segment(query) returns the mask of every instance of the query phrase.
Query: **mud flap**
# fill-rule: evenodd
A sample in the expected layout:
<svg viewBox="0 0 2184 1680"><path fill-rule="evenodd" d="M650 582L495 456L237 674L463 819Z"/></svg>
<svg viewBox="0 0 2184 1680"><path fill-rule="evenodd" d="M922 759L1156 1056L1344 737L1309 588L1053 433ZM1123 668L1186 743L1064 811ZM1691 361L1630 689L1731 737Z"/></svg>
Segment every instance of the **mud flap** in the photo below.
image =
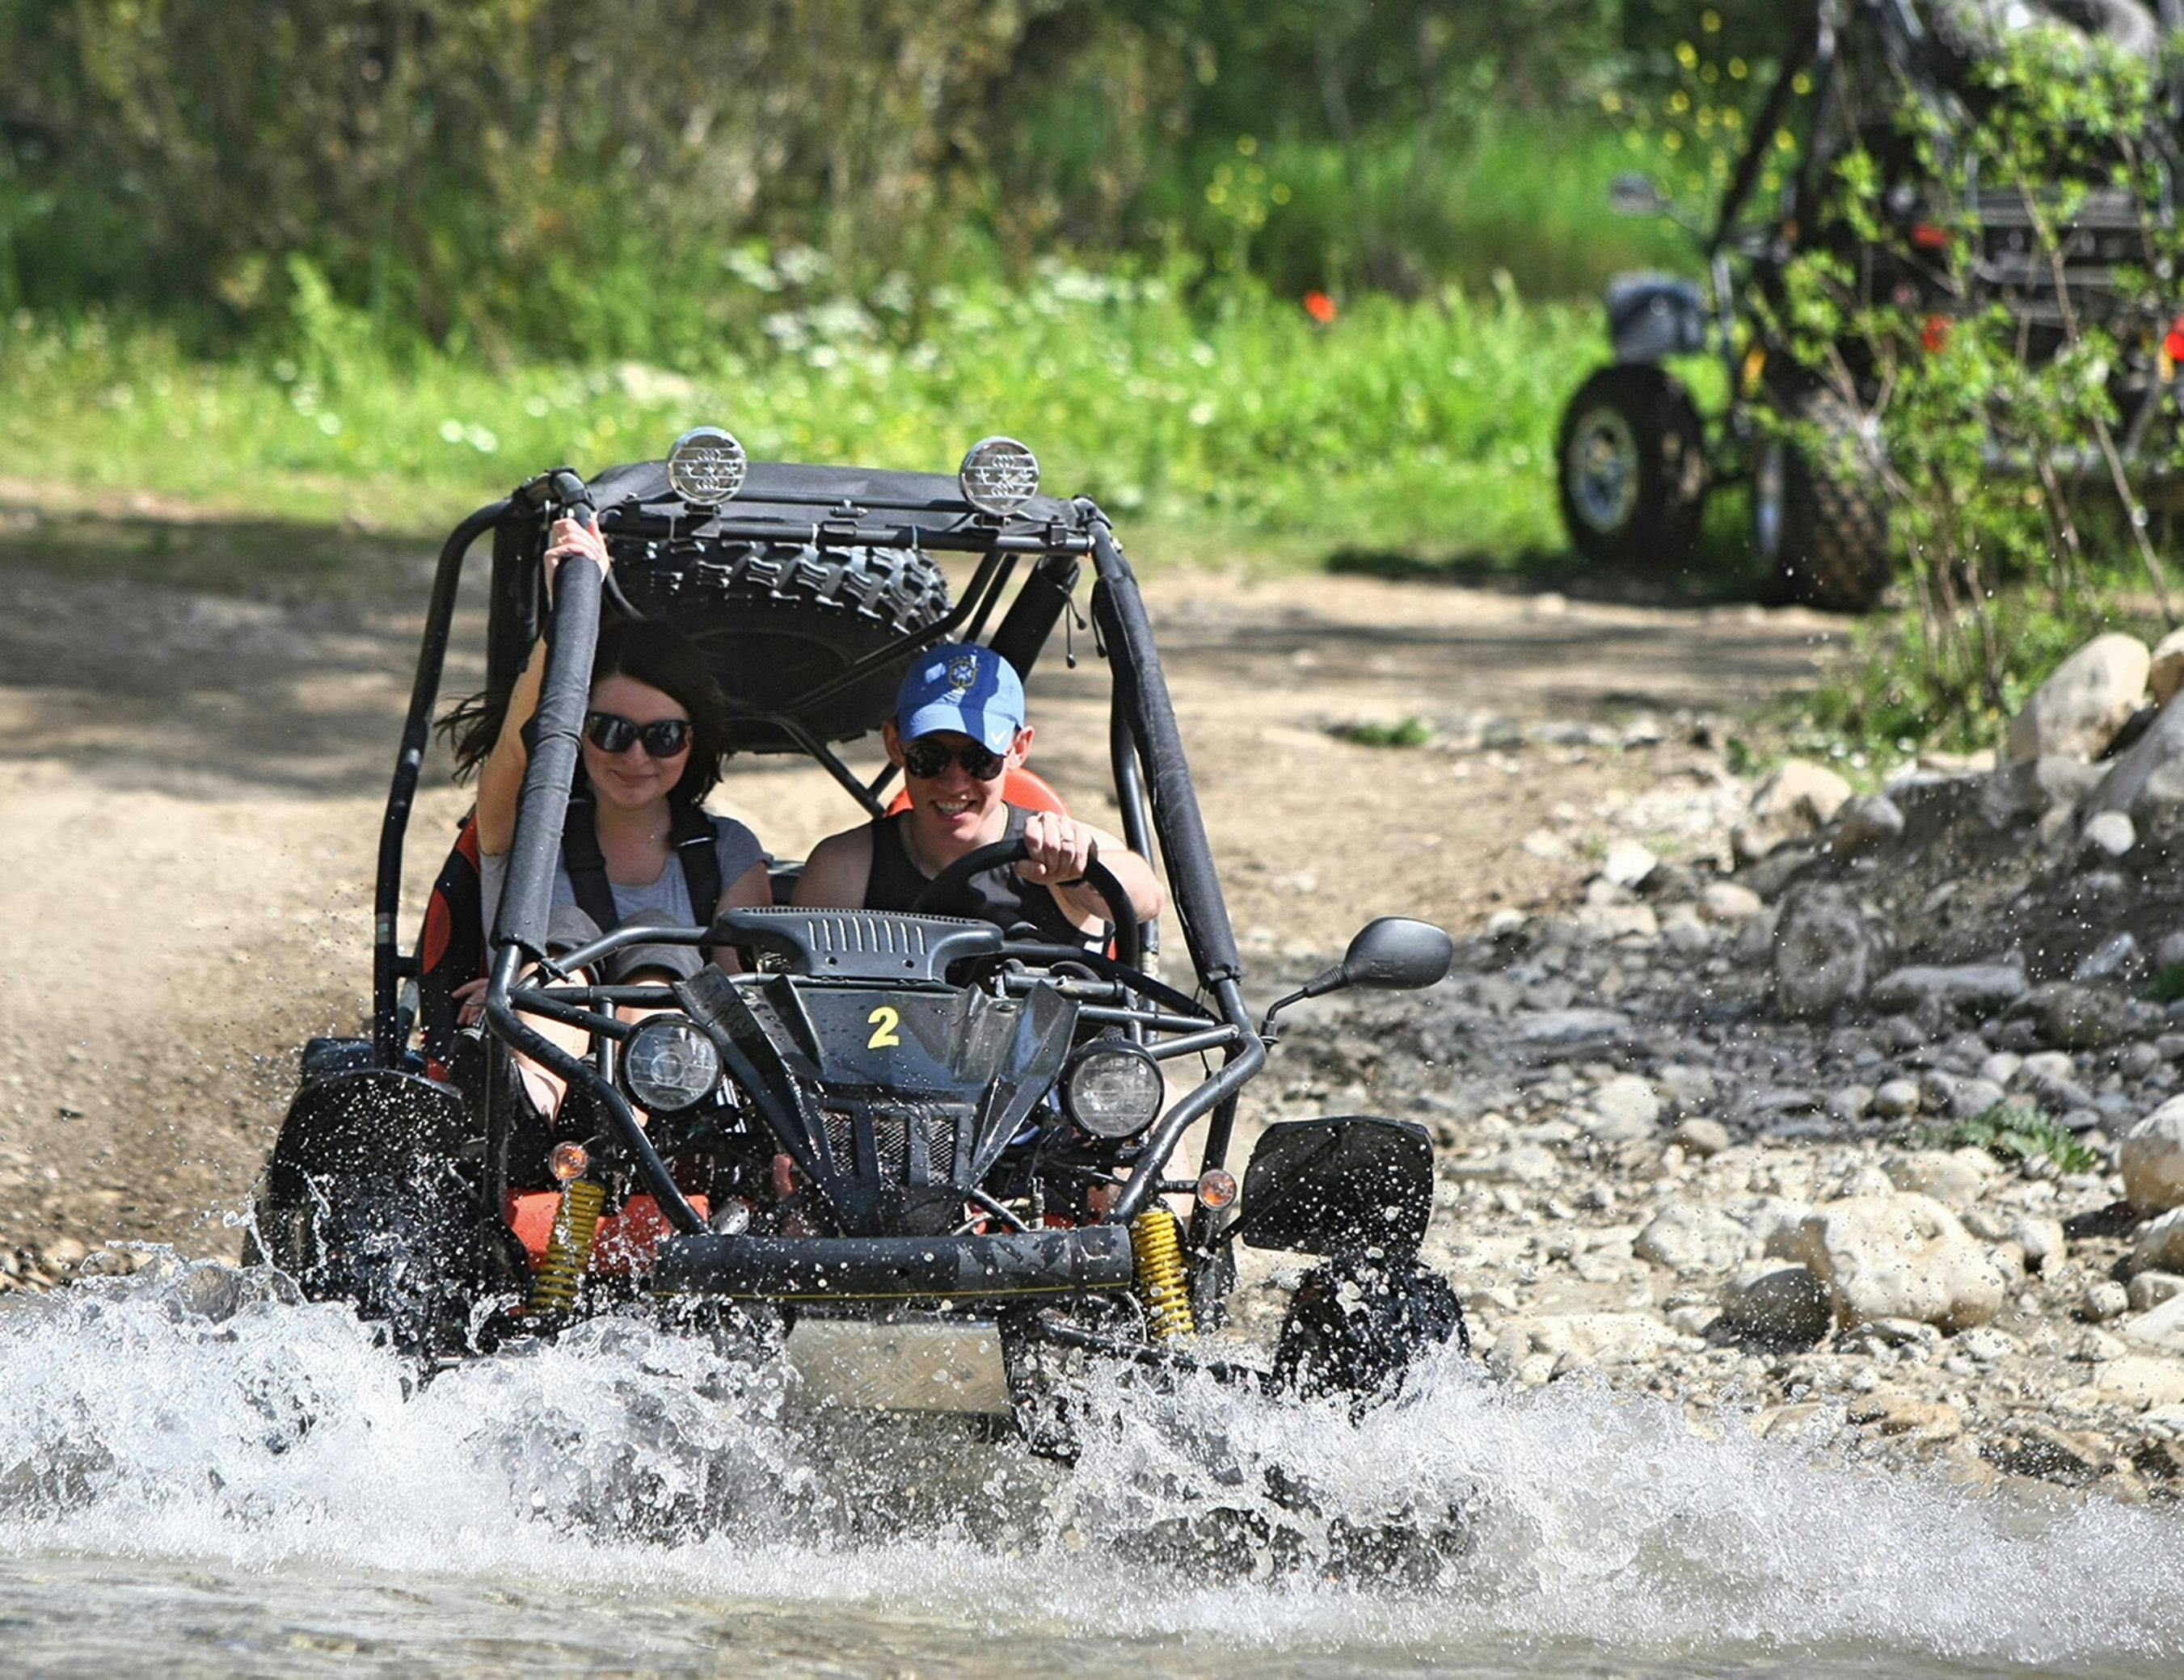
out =
<svg viewBox="0 0 2184 1680"><path fill-rule="evenodd" d="M1430 1135L1418 1123L1368 1115L1274 1123L1266 1128L1246 1168L1237 1236L1248 1246L1326 1255L1366 1249L1402 1257L1415 1254L1423 1242L1433 1205L1434 1175Z"/></svg>

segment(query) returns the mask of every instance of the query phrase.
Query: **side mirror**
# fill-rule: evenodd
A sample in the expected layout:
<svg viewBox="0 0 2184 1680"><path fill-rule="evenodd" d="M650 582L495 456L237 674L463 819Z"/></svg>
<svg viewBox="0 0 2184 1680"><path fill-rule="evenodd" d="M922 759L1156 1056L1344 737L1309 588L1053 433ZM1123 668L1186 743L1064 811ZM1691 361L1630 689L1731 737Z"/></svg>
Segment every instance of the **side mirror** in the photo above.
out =
<svg viewBox="0 0 2184 1680"><path fill-rule="evenodd" d="M1610 208L1616 214L1635 217L1652 216L1664 214L1669 204L1651 177L1638 172L1624 172L1615 176L1607 192Z"/></svg>
<svg viewBox="0 0 2184 1680"><path fill-rule="evenodd" d="M1454 958L1451 937L1437 926L1411 918L1390 916L1376 919L1355 935L1339 968L1342 985L1363 988L1394 990L1422 989L1436 984L1446 976Z"/></svg>
<svg viewBox="0 0 2184 1680"><path fill-rule="evenodd" d="M1315 976L1299 990L1271 1005L1261 1026L1262 1037L1271 1037L1273 1017L1294 1003L1351 987L1388 990L1424 989L1445 979L1453 960L1453 940L1441 927L1411 918L1390 916L1376 919L1354 937L1341 961Z"/></svg>

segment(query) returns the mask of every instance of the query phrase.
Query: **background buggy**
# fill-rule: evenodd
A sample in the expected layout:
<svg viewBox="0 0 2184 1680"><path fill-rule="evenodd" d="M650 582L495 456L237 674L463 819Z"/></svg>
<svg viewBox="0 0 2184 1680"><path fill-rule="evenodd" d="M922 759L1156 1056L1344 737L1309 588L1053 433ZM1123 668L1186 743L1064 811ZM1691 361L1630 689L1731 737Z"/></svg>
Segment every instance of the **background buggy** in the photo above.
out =
<svg viewBox="0 0 2184 1680"><path fill-rule="evenodd" d="M1857 402L1799 359L1772 324L1789 264L1815 245L1838 250L1870 276L1874 291L1935 321L1999 302L2020 325L2029 357L2054 355L2067 318L2107 327L2124 350L2109 378L2119 465L2141 497L2170 489L2164 402L2175 382L2174 308L2149 311L2119 287L2120 272L2160 268L2152 233L2173 226L2176 136L2184 93L2173 64L2157 83L2162 108L2153 165L2162 187L2151 199L2105 185L2084 192L2059 232L2061 262L2051 265L2033 247L2030 209L2017 191L1979 187L1975 159L1966 159L1971 203L1944 205L1899 130L1904 101L1915 99L1949 133L1962 134L1982 96L1976 66L2027 21L2067 23L2128 52L2157 54L2184 22L2177 1L2065 0L2042 8L1987 0L1826 0L1809 8L1758 112L1710 228L1700 231L1707 282L1643 274L1615 281L1605 300L1615 361L1590 375L1565 409L1557 446L1559 503L1573 545L1595 563L1679 569L1691 562L1708 492L1725 482L1751 485L1751 543L1785 597L1852 610L1872 605L1890 580L1889 517L1878 465L1886 442L1864 416L1871 373L1854 342L1837 348L1861 387ZM1884 248L1867 246L1824 212L1834 166L1854 146L1877 160L1895 236ZM1669 362L1707 353L1720 362L1727 398L1719 414L1703 414ZM1774 135L1789 123L1802 128L1799 161L1771 207L1754 199ZM2059 479L2107 482L2111 465L2090 446L2044 464ZM1629 213L1662 213L1667 203L1643 177L1618 182L1616 207ZM1959 221L1975 230L1960 290L1942 258ZM2026 465L1994 450L1993 470L2021 472Z"/></svg>

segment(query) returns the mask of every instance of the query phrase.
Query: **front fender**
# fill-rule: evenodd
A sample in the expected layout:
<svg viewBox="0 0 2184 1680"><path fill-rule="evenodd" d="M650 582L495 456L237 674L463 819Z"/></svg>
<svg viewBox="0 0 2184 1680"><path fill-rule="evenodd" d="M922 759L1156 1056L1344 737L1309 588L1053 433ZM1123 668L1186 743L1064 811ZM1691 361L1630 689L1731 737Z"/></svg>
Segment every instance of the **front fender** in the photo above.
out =
<svg viewBox="0 0 2184 1680"><path fill-rule="evenodd" d="M1618 364L1650 363L1674 355L1702 352L1706 342L1706 312L1703 293L1695 282L1667 275L1639 274L1619 276L1610 282L1604 295L1609 336Z"/></svg>

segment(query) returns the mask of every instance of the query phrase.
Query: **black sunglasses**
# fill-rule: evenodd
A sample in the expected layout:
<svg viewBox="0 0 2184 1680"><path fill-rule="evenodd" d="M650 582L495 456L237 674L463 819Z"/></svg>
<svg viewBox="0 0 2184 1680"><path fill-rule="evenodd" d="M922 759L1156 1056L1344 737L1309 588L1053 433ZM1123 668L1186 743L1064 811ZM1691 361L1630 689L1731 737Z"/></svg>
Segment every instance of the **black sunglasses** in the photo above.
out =
<svg viewBox="0 0 2184 1680"><path fill-rule="evenodd" d="M916 741L904 747L904 766L908 774L923 780L939 776L950 763L960 765L972 778L983 782L990 781L1000 774L1006 765L1005 757L975 743L956 748L932 741Z"/></svg>
<svg viewBox="0 0 2184 1680"><path fill-rule="evenodd" d="M681 754L690 743L691 724L688 719L667 719L641 725L616 714L595 710L586 713L583 732L591 743L606 754L620 754L633 743L641 742L647 756L661 760Z"/></svg>

